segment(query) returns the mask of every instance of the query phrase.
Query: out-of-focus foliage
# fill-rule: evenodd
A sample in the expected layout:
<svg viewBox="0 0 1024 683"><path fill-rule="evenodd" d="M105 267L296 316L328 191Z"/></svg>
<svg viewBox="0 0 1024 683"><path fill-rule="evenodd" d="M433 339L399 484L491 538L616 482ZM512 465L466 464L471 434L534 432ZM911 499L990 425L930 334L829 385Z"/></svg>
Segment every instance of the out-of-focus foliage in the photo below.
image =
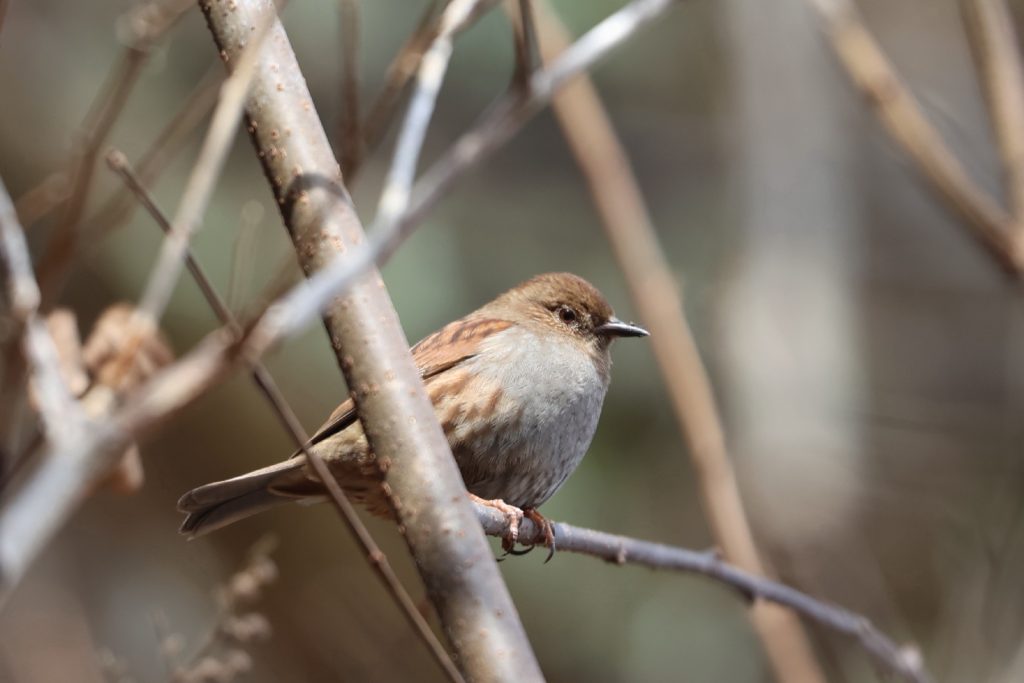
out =
<svg viewBox="0 0 1024 683"><path fill-rule="evenodd" d="M898 638L915 641L943 681L1003 680L1020 638L1024 613L1021 436L1024 321L1019 293L920 184L839 70L805 3L685 2L595 70L595 80L636 168L713 375L761 544L781 576L806 590L865 613ZM153 614L193 640L214 618L213 588L231 574L252 542L270 530L280 536L279 578L262 603L274 637L255 652L250 681L441 680L438 672L328 507L281 509L188 544L177 535L176 498L189 487L277 461L292 448L249 380L238 376L142 443L147 485L136 497L96 496L83 507L0 615L0 681L101 680L98 650L112 650L141 681L163 677ZM489 162L462 182L383 271L411 341L537 272L569 269L600 285L623 318L632 317L626 292L577 169L550 114L543 114ZM563 553L546 565L540 552L501 564L546 674L553 681L765 681L766 667L737 595L701 579L612 566ZM649 351L641 341L616 347L614 377L597 437L583 466L544 510L551 518L695 548L710 545L688 462ZM15 197L66 163L79 123L119 52L115 25L128 0L13 2L0 33L0 172ZM872 26L948 140L987 186L998 187L998 166L954 0L863 2ZM250 145L241 134L194 249L223 292L238 270L233 306L250 311L283 272L298 278L291 248ZM217 57L197 10L158 47L109 142L137 158ZM510 81L513 53L509 26L502 12L493 12L460 37L425 150L425 165L437 156ZM87 323L111 301L137 299L159 247L159 232L140 211L127 226L89 246L63 299ZM325 0L295 0L285 12L286 26L328 130L337 132L341 108L337 5ZM346 393L322 330L318 326L268 359L277 379L308 428L315 428ZM365 105L378 92L387 63L417 22L422 2L361 2L361 94ZM191 281L181 281L165 322L179 353L216 325ZM813 633L834 680L873 680L864 658L848 643ZM367 164L351 191L364 219L371 218L393 135ZM164 209L174 209L198 147L195 135L154 188ZM423 593L393 526L370 520L374 532L417 596ZM577 34L617 7L618 2L563 2L557 6ZM117 184L101 167L91 208ZM30 227L30 241L39 254L53 220Z"/></svg>

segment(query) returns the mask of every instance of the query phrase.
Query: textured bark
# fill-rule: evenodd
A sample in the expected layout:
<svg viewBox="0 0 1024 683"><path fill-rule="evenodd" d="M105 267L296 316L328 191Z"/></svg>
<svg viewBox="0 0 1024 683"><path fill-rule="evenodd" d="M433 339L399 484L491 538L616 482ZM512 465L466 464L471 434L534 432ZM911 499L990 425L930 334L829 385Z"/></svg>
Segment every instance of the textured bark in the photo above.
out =
<svg viewBox="0 0 1024 683"><path fill-rule="evenodd" d="M378 271L373 270L333 305L325 318L325 324L371 443L384 470L387 487L407 541L466 676L472 680L538 680L542 677L514 606L498 572L441 431L408 352L408 345ZM284 30L278 22L266 39L247 107L250 132L306 275L312 274L364 241L364 234ZM231 65L264 13L274 10L270 0L224 1L201 3L221 54Z"/></svg>

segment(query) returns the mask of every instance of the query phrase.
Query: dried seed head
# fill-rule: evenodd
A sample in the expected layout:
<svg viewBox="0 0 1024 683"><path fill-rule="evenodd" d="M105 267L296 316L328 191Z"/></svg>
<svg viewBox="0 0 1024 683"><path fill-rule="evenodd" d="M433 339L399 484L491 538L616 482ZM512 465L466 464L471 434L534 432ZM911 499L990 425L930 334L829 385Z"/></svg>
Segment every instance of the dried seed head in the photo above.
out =
<svg viewBox="0 0 1024 683"><path fill-rule="evenodd" d="M239 643L247 643L257 640L266 640L271 635L271 627L269 621L262 613L252 612L226 619L222 627L223 634Z"/></svg>

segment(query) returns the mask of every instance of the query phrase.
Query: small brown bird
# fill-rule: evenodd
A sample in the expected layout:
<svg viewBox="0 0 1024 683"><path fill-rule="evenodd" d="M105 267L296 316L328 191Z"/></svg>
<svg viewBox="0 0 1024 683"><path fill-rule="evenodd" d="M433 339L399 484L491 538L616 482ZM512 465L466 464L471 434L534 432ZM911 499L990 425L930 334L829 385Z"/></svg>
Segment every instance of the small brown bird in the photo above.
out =
<svg viewBox="0 0 1024 683"><path fill-rule="evenodd" d="M513 532L505 539L507 550L515 543L518 508L545 525L535 510L556 492L581 461L593 437L609 382L611 342L616 338L647 336L646 329L618 320L602 294L588 282L570 273L537 275L417 343L411 351L470 494L511 516ZM235 478L198 487L182 496L177 507L188 515L180 531L194 537L285 502L323 500L324 489L300 453L288 460ZM346 493L373 513L387 517L392 514L382 487L380 472L350 399L343 402L311 440L309 448L324 459Z"/></svg>

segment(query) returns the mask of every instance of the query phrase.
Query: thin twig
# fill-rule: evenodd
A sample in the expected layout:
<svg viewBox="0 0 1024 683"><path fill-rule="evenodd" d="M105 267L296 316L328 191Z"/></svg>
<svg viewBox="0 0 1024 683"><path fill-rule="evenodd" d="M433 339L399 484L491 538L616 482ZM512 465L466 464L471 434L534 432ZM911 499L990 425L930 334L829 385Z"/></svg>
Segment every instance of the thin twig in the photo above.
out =
<svg viewBox="0 0 1024 683"><path fill-rule="evenodd" d="M375 222L378 229L389 231L393 222L407 209L419 156L453 49L453 38L455 33L472 15L479 4L487 4L481 0L452 0L441 16L439 30L423 57L417 73L416 86L400 131L387 177L379 200Z"/></svg>
<svg viewBox="0 0 1024 683"><path fill-rule="evenodd" d="M841 63L857 87L864 92L891 137L914 161L939 194L965 221L982 244L1011 272L1019 276L1024 274L1024 245L1014 237L1019 231L1016 220L969 177L959 161L924 115L916 100L901 81L878 44L864 25L857 9L850 0L807 0L824 21L829 39Z"/></svg>
<svg viewBox="0 0 1024 683"><path fill-rule="evenodd" d="M85 132L71 163L67 176L70 180L66 203L54 231L54 235L40 263L39 276L46 302L53 301L62 286L73 257L76 253L80 235L79 225L92 184L96 159L102 146L120 115L156 42L177 23L193 3L183 0L155 0L132 8L119 20L126 28L125 47L119 60L93 105L84 125Z"/></svg>
<svg viewBox="0 0 1024 683"><path fill-rule="evenodd" d="M379 238L383 252L379 257L385 261L422 220L426 213L436 204L461 176L512 137L528 120L548 103L558 89L621 45L638 30L658 17L678 0L635 0L603 20L586 33L552 63L534 73L526 90L516 89L495 102L472 129L460 136L447 152L430 167L415 184L408 208L388 226L386 234L375 225L371 235Z"/></svg>
<svg viewBox="0 0 1024 683"><path fill-rule="evenodd" d="M442 0L433 0L426 7L416 27L394 58L386 71L385 84L370 107L369 111L362 125L362 145L364 156L376 148L389 127L393 117L397 110L400 97L408 82L417 72L424 53L437 31L435 15ZM346 180L351 185L359 166L349 168Z"/></svg>
<svg viewBox="0 0 1024 683"><path fill-rule="evenodd" d="M558 552L572 552L599 558L618 565L634 564L654 569L700 574L736 590L750 601L773 603L787 608L813 622L855 640L883 670L912 683L928 683L931 679L923 667L920 655L914 646L900 646L879 630L865 617L838 606L819 600L790 587L742 569L727 562L715 551L695 551L574 526L552 521ZM503 538L508 532L508 517L492 507L476 505L476 513L487 535ZM519 540L525 545L543 545L546 533L531 520L525 519L520 525Z"/></svg>
<svg viewBox="0 0 1024 683"><path fill-rule="evenodd" d="M91 183L95 159L122 110L145 62L146 54L127 46L112 68L106 81L100 89L85 118L68 168L52 173L18 199L17 210L25 225L31 226L65 202L64 208L56 227L62 240L72 240L64 235L64 231L75 227L74 223L80 215ZM54 239L43 261L47 268L41 268L41 277L57 269L58 250L71 248Z"/></svg>
<svg viewBox="0 0 1024 683"><path fill-rule="evenodd" d="M126 372L138 345L157 326L175 288L191 238L199 228L240 123L250 85L255 74L264 40L276 20L276 13L262 17L261 24L250 27L251 35L238 57L230 75L221 86L219 100L199 155L187 183L170 231L163 243L144 292L126 333L130 340L123 348L119 362Z"/></svg>
<svg viewBox="0 0 1024 683"><path fill-rule="evenodd" d="M339 143L340 151L339 158L343 177L347 178L350 172L360 164L362 153L362 138L360 130L359 79L359 0L340 0L340 18L342 61L342 80L341 84L342 110Z"/></svg>
<svg viewBox="0 0 1024 683"><path fill-rule="evenodd" d="M0 257L7 271L7 291L12 315L23 327L23 352L31 370L37 405L48 439L55 444L59 445L78 435L87 421L81 408L75 400L61 374L60 359L54 340L38 312L41 301L41 294L32 269L31 258L23 231L6 187L0 178Z"/></svg>
<svg viewBox="0 0 1024 683"><path fill-rule="evenodd" d="M222 78L219 72L223 67L215 63L186 97L179 109L159 133L150 145L138 158L135 168L140 181L148 186L153 184L167 165L176 155L187 147L184 143L216 105ZM129 191L121 187L87 220L83 230L84 236L98 238L115 230L127 221L137 205ZM98 239L86 240L97 244Z"/></svg>
<svg viewBox="0 0 1024 683"><path fill-rule="evenodd" d="M515 85L525 87L534 71L540 63L536 33L531 0L510 0L507 11L511 18L513 24L514 44L516 61L513 81ZM517 9L511 9L511 1L516 3Z"/></svg>
<svg viewBox="0 0 1024 683"><path fill-rule="evenodd" d="M173 227L163 245L138 308L140 314L151 321L159 319L171 296L192 236L199 228L239 125L251 82L255 74L264 40L276 19L276 14L264 17L261 24L253 28L251 39L239 56L231 74L222 85L219 100L197 161L189 178L173 222Z"/></svg>
<svg viewBox="0 0 1024 683"><path fill-rule="evenodd" d="M243 205L240 212L239 226L234 240L229 268L229 277L224 298L229 310L238 310L242 290L250 284L256 255L255 250L258 234L258 227L263 218L265 211L262 204L252 200Z"/></svg>
<svg viewBox="0 0 1024 683"><path fill-rule="evenodd" d="M267 369L259 360L252 361L252 378L293 440L297 449L302 451L318 477L323 482L333 503L349 530L360 544L369 563L403 613L411 627L424 642L451 681L463 681L457 668L393 570L387 557L377 544L320 456L308 449L309 439L298 419ZM171 224L156 204L151 194L142 186L122 153L115 151L107 155L108 165L123 179L127 186L165 234L170 232ZM241 332L241 327L188 249L186 253L186 265L210 306L224 326Z"/></svg>
<svg viewBox="0 0 1024 683"><path fill-rule="evenodd" d="M710 382L683 311L683 304L631 165L590 79L584 76L557 93L552 105L564 135L586 179L607 236L627 282L635 306L652 333L653 349L674 406L676 418L698 476L698 485L715 542L721 547L726 558L745 570L762 576L766 573L756 547L735 478ZM792 614L763 603L753 603L750 616L778 681L825 681L799 620ZM569 34L548 4L539 0L536 6L541 53L546 64L558 58L570 44Z"/></svg>
<svg viewBox="0 0 1024 683"><path fill-rule="evenodd" d="M973 51L986 93L989 112L1001 156L1011 213L1016 220L1016 241L1024 240L1024 70L1022 66L1020 48L1014 28L1013 18L1004 0L960 0Z"/></svg>

